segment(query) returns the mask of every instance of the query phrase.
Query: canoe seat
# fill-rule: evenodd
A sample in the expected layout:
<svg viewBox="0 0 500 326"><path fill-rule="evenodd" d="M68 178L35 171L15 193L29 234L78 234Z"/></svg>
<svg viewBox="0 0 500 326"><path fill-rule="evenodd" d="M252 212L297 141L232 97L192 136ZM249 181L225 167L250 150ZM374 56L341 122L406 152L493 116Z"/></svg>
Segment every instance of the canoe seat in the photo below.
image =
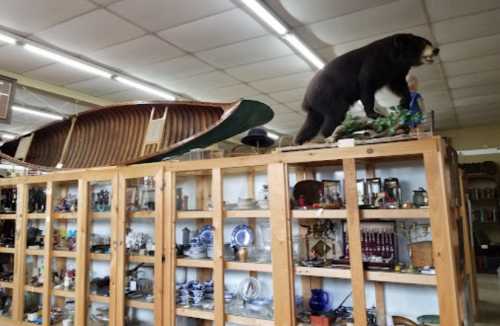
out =
<svg viewBox="0 0 500 326"><path fill-rule="evenodd" d="M166 106L165 108L163 116L157 119L154 119L155 109L154 106L151 111L150 117L142 148L141 155L146 155L146 149L148 149L148 152L152 152L156 151L160 149L162 145L163 137L168 109Z"/></svg>

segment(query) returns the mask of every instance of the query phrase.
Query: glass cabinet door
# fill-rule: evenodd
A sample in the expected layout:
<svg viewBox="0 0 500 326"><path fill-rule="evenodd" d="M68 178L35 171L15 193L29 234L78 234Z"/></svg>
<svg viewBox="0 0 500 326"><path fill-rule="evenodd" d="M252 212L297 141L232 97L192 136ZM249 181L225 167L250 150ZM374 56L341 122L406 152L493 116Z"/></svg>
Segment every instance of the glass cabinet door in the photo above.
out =
<svg viewBox="0 0 500 326"><path fill-rule="evenodd" d="M162 181L162 168L150 171L142 171L143 175L136 175L134 170L129 176L125 173L120 176L119 213L118 234L119 238L117 288L118 295L117 306L117 325L158 325L162 317L161 307L162 261L163 244L162 239L162 195L161 191Z"/></svg>
<svg viewBox="0 0 500 326"><path fill-rule="evenodd" d="M117 257L116 253L117 235L118 204L117 195L118 181L117 174L109 173L97 179L86 180L87 202L87 234L85 250L87 254L86 296L87 300L85 317L87 326L100 326L115 325L115 308L114 301L116 297L116 267Z"/></svg>

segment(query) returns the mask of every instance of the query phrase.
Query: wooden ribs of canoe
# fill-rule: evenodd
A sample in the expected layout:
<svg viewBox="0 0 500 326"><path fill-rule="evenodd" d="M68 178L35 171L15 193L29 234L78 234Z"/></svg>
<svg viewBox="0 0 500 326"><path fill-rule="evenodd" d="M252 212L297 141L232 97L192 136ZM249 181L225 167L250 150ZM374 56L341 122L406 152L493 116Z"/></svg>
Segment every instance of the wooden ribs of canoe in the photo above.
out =
<svg viewBox="0 0 500 326"><path fill-rule="evenodd" d="M16 159L43 169L64 168L81 168L139 163L159 160L168 156L180 154L194 148L200 148L228 138L271 120L273 116L272 110L266 105L256 101L242 100L233 103L177 102L150 102L130 103L83 112L66 120L50 124L25 137L32 137L23 157L17 157L22 137L6 143L0 147L4 158ZM156 141L149 143L145 142L152 132L148 133L148 127L154 131L154 121L160 121L156 126Z"/></svg>

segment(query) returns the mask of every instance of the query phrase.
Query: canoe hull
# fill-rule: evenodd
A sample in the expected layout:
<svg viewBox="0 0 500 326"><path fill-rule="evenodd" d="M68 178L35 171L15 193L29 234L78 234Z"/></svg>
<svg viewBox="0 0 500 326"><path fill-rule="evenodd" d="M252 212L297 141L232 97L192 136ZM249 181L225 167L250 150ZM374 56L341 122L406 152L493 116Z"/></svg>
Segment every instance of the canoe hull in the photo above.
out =
<svg viewBox="0 0 500 326"><path fill-rule="evenodd" d="M68 169L130 164L159 161L170 156L179 155L195 148L202 148L236 135L256 126L262 125L271 120L274 114L268 106L256 101L243 100L233 103L175 102L144 102L120 105L84 112L69 119L51 124L33 132L33 136L23 162L45 169L60 167ZM145 144L151 120L165 118L164 126L158 133L158 144ZM20 138L6 143L0 147L4 158L15 158L20 142Z"/></svg>

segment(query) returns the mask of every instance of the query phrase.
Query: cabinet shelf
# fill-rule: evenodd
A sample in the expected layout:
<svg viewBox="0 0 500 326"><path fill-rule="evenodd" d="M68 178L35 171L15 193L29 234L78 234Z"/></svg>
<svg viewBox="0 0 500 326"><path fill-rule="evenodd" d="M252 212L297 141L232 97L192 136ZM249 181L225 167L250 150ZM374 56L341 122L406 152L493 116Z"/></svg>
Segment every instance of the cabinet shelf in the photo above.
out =
<svg viewBox="0 0 500 326"><path fill-rule="evenodd" d="M75 298L75 293L74 291L62 290L57 289L53 289L52 294L55 296L60 297L71 298Z"/></svg>
<svg viewBox="0 0 500 326"><path fill-rule="evenodd" d="M205 259L198 259L182 258L178 258L176 262L176 265L180 267L199 268L203 268L212 269L214 266L214 262L213 260Z"/></svg>
<svg viewBox="0 0 500 326"><path fill-rule="evenodd" d="M142 219L154 219L156 215L156 212L154 211L129 211L127 215L129 218Z"/></svg>
<svg viewBox="0 0 500 326"><path fill-rule="evenodd" d="M387 219L391 220L398 219L429 219L429 210L426 208L418 208L416 209L360 209L361 215L361 219L365 220L374 219ZM299 219L347 219L347 211L344 209L312 209L310 210L292 210L292 218Z"/></svg>
<svg viewBox="0 0 500 326"><path fill-rule="evenodd" d="M179 316L194 318L199 319L210 320L214 320L214 313L213 311L209 311L197 309L183 308L176 308L176 314Z"/></svg>
<svg viewBox="0 0 500 326"><path fill-rule="evenodd" d="M12 289L14 286L13 282L6 282L0 281L0 288L7 288Z"/></svg>
<svg viewBox="0 0 500 326"><path fill-rule="evenodd" d="M270 264L257 263L241 262L236 262L226 261L224 264L225 269L230 270L246 271L265 272L271 273L272 271L272 265Z"/></svg>
<svg viewBox="0 0 500 326"><path fill-rule="evenodd" d="M45 252L44 253L44 249L26 249L25 253L27 254L25 255L38 256L43 256Z"/></svg>
<svg viewBox="0 0 500 326"><path fill-rule="evenodd" d="M106 220L111 219L111 212L109 211L105 212L90 212L89 218L93 220Z"/></svg>
<svg viewBox="0 0 500 326"><path fill-rule="evenodd" d="M91 260L102 261L110 261L111 259L111 254L103 254L92 253L90 254L90 258Z"/></svg>
<svg viewBox="0 0 500 326"><path fill-rule="evenodd" d="M32 286L28 285L25 285L24 288L25 291L29 292L42 294L43 292L43 286L37 287Z"/></svg>
<svg viewBox="0 0 500 326"><path fill-rule="evenodd" d="M224 211L224 217L227 218L269 218L270 216L270 211L268 210L226 210L228 211Z"/></svg>
<svg viewBox="0 0 500 326"><path fill-rule="evenodd" d="M16 250L16 248L4 247L0 247L0 253L7 253L14 254Z"/></svg>
<svg viewBox="0 0 500 326"><path fill-rule="evenodd" d="M292 210L292 218L299 219L347 219L347 211L344 209L326 209L302 210L298 209L296 210Z"/></svg>
<svg viewBox="0 0 500 326"><path fill-rule="evenodd" d="M89 297L89 301L93 302L109 304L110 302L110 297L106 296L97 295L93 294L90 294Z"/></svg>
<svg viewBox="0 0 500 326"><path fill-rule="evenodd" d="M194 211L177 211L177 219L208 219L212 218L212 212L210 211L196 211L192 210Z"/></svg>
<svg viewBox="0 0 500 326"><path fill-rule="evenodd" d="M76 220L78 217L78 212L54 212L52 215L55 220Z"/></svg>
<svg viewBox="0 0 500 326"><path fill-rule="evenodd" d="M55 257L62 258L76 258L77 255L76 252L72 251L70 251L55 250L52 255Z"/></svg>
<svg viewBox="0 0 500 326"><path fill-rule="evenodd" d="M147 302L139 300L135 300L127 299L126 304L129 307L139 309L153 310L154 308L154 303L150 302Z"/></svg>
<svg viewBox="0 0 500 326"><path fill-rule="evenodd" d="M232 323L239 324L237 325L254 326L274 326L275 324L273 320L258 319L256 318L246 317L234 315L226 314L226 321Z"/></svg>
<svg viewBox="0 0 500 326"><path fill-rule="evenodd" d="M33 219L44 220L48 217L48 213L44 212L45 213L28 213L27 216L28 219Z"/></svg>
<svg viewBox="0 0 500 326"><path fill-rule="evenodd" d="M389 220L396 219L429 219L429 209L425 208L415 208L413 209L365 209L361 210L361 218L366 220L367 219L391 219Z"/></svg>
<svg viewBox="0 0 500 326"><path fill-rule="evenodd" d="M430 286L436 286L436 279L435 275L430 275L411 273L385 272L386 271L366 271L365 273L367 281L390 283L407 284ZM320 268L296 266L295 269L297 275L306 276L311 276L328 278L351 279L351 269L333 268Z"/></svg>
<svg viewBox="0 0 500 326"><path fill-rule="evenodd" d="M134 263L139 263L154 264L155 260L155 257L153 256L141 256L134 255L130 256L127 256L129 262Z"/></svg>
<svg viewBox="0 0 500 326"><path fill-rule="evenodd" d="M15 220L16 218L16 214L14 213L3 213L1 214L0 215L0 220Z"/></svg>

